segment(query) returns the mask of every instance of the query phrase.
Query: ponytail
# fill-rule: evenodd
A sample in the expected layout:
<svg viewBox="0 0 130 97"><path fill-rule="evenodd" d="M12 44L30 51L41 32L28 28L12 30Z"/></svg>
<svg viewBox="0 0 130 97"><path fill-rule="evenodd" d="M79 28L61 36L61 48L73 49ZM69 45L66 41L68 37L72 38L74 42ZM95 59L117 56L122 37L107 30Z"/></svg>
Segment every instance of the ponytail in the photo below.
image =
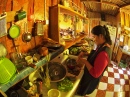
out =
<svg viewBox="0 0 130 97"><path fill-rule="evenodd" d="M105 34L104 35L106 42L110 45L112 45L112 40L111 42L110 34L108 29L104 24L103 28L105 29Z"/></svg>

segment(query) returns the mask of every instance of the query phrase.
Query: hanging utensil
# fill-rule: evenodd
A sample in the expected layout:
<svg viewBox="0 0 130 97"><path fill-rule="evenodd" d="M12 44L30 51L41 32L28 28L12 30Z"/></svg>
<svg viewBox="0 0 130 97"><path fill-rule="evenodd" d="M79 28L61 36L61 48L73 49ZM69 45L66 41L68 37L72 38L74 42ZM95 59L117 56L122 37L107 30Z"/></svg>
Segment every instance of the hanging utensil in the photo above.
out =
<svg viewBox="0 0 130 97"><path fill-rule="evenodd" d="M30 42L32 38L32 35L29 31L28 33L28 28L27 23L26 21L24 26L25 28L25 32L22 37L23 37L23 41L26 42Z"/></svg>
<svg viewBox="0 0 130 97"><path fill-rule="evenodd" d="M28 21L32 21L34 18L34 0L28 0L30 1L28 7L28 12L27 15L28 13L27 18Z"/></svg>
<svg viewBox="0 0 130 97"><path fill-rule="evenodd" d="M11 26L9 30L9 36L12 38L13 44L15 48L15 50L17 53L18 55L18 48L16 47L19 47L15 45L15 42L18 37L20 34L20 27L17 25L13 24L13 22L10 23ZM11 11L13 11L13 2L14 4L13 0L11 2Z"/></svg>
<svg viewBox="0 0 130 97"><path fill-rule="evenodd" d="M35 29L35 35L40 35L38 36L43 35L44 35L43 31L44 33L43 28L43 21L39 20L37 21L36 21L34 25Z"/></svg>
<svg viewBox="0 0 130 97"><path fill-rule="evenodd" d="M12 25L9 30L9 34L11 38L15 39L16 38L20 35L20 27L18 25L12 24Z"/></svg>
<svg viewBox="0 0 130 97"><path fill-rule="evenodd" d="M2 13L0 15L0 37L2 37L6 35L7 35L7 29L6 22L6 18L7 14L5 13L5 9L7 1L8 0L4 0L6 1L3 1L3 6L1 5L2 6L1 9Z"/></svg>
<svg viewBox="0 0 130 97"><path fill-rule="evenodd" d="M7 54L7 50L3 44L1 42L0 44L0 58L3 57L5 57Z"/></svg>

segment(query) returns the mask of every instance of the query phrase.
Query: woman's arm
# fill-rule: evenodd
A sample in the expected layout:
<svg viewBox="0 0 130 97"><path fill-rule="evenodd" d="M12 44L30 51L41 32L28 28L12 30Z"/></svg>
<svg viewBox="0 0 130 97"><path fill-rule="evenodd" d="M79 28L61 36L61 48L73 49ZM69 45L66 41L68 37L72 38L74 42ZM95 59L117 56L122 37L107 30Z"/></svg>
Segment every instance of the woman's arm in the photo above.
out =
<svg viewBox="0 0 130 97"><path fill-rule="evenodd" d="M97 78L102 74L108 63L109 59L107 53L104 51L103 51L99 53L95 60L94 65L93 67L87 60L80 57L79 56L78 61L82 67L83 64L84 65L85 65L90 73L93 77Z"/></svg>
<svg viewBox="0 0 130 97"><path fill-rule="evenodd" d="M93 67L86 59L80 58L79 59L79 63L85 65L87 68L89 72L92 67L93 69Z"/></svg>
<svg viewBox="0 0 130 97"><path fill-rule="evenodd" d="M108 55L105 51L103 51L99 53L95 60L94 65L89 71L92 76L96 78L97 78L101 75L108 64L109 60Z"/></svg>

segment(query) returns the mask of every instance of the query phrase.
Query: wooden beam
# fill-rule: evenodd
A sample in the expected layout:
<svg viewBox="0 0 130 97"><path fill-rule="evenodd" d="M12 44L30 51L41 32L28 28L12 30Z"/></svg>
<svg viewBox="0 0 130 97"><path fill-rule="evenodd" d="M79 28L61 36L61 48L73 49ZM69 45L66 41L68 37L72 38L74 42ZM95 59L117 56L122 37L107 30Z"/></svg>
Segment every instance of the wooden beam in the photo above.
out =
<svg viewBox="0 0 130 97"><path fill-rule="evenodd" d="M119 6L113 3L108 2L104 1L100 2L103 3L116 7L120 8L119 7Z"/></svg>
<svg viewBox="0 0 130 97"><path fill-rule="evenodd" d="M91 0L91 2L100 2L100 0ZM90 2L90 0L80 0L82 3L82 1L85 2L85 1Z"/></svg>
<svg viewBox="0 0 130 97"><path fill-rule="evenodd" d="M120 8L125 7L129 5L130 5L130 3L126 3L128 4L125 4L121 6L120 7Z"/></svg>

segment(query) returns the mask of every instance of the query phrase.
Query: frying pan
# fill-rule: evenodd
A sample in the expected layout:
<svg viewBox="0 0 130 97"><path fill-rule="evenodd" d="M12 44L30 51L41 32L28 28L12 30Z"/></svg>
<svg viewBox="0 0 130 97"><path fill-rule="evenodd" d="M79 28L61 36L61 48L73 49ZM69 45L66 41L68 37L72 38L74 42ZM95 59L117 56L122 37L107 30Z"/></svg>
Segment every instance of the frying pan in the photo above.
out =
<svg viewBox="0 0 130 97"><path fill-rule="evenodd" d="M55 43L48 43L44 45L45 47L49 48L56 49L61 47L61 44Z"/></svg>
<svg viewBox="0 0 130 97"><path fill-rule="evenodd" d="M12 39L13 37L13 39L18 37L20 34L20 27L16 25L12 25L9 30L9 34Z"/></svg>

